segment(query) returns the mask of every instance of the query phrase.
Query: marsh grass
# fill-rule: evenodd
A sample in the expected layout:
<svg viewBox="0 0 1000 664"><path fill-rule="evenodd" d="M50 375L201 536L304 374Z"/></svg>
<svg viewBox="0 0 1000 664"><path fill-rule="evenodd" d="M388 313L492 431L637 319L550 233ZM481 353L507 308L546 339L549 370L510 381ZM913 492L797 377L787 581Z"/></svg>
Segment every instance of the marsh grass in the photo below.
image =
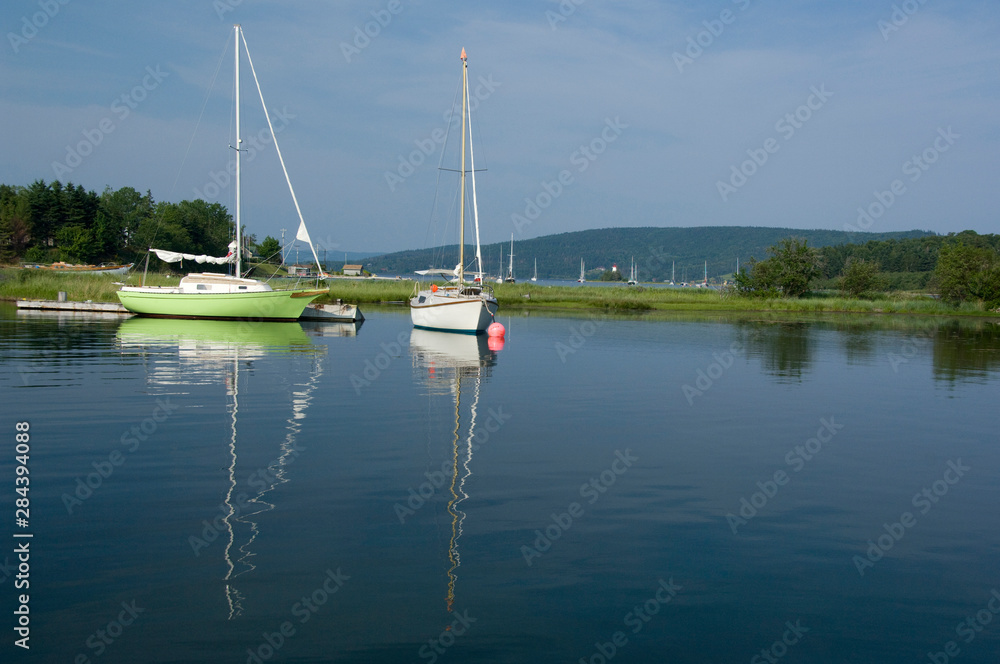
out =
<svg viewBox="0 0 1000 664"><path fill-rule="evenodd" d="M962 316L997 316L979 303L967 303L956 307L919 293L896 293L891 296L868 299L847 298L831 293L814 293L799 299L782 298L764 299L742 297L699 288L550 286L535 285L530 283L491 285L502 308L576 310L626 314L661 311L835 313L908 314ZM4 267L0 272L0 299L56 299L59 291L65 291L70 301L117 302L116 290L123 277L119 275L55 274ZM416 291L417 283L410 280L364 280L339 279L330 281L329 295L318 298L317 303L340 299L349 303L405 303ZM179 279L178 275L148 273L146 285L175 285ZM284 284L272 282L275 288L306 287L311 283ZM127 276L128 283L137 284L141 278L141 272Z"/></svg>
<svg viewBox="0 0 1000 664"><path fill-rule="evenodd" d="M829 293L815 293L800 299L783 298L763 299L743 297L721 293L717 290L697 288L546 286L525 283L521 284L496 284L492 287L501 307L600 310L608 312L691 311L758 311L762 312L908 314L945 315L993 315L978 303L967 303L957 308L924 294L896 293L891 296L869 299L855 299ZM331 282L330 297L353 303L405 302L415 291L415 282L408 280L340 280Z"/></svg>
<svg viewBox="0 0 1000 664"><path fill-rule="evenodd" d="M69 301L118 302L116 292L126 275L55 274L34 270L25 270L17 268L0 268L0 299L56 300L60 291L65 291ZM176 285L180 279L174 276L151 273L147 276L146 285ZM133 278L129 280L137 283L137 279Z"/></svg>
<svg viewBox="0 0 1000 664"><path fill-rule="evenodd" d="M0 299L56 300L59 291L65 291L69 301L118 302L116 291L120 288L119 284L138 285L142 282L142 272L133 272L126 275L59 274L37 270L25 270L17 268L2 268L0 272ZM150 272L146 275L145 284L149 286L176 286L182 275L165 273ZM270 282L275 289L315 287L315 282L290 279L279 279ZM266 274L259 277L266 279Z"/></svg>

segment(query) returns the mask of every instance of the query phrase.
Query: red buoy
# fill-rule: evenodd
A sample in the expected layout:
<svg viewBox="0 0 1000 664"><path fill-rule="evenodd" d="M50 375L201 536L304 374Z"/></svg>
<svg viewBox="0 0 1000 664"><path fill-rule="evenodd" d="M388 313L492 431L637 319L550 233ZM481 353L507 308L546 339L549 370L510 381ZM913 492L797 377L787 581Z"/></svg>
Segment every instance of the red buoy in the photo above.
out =
<svg viewBox="0 0 1000 664"><path fill-rule="evenodd" d="M497 322L493 322L487 329L487 334L491 337L496 337L503 338L505 334L505 328L501 323Z"/></svg>

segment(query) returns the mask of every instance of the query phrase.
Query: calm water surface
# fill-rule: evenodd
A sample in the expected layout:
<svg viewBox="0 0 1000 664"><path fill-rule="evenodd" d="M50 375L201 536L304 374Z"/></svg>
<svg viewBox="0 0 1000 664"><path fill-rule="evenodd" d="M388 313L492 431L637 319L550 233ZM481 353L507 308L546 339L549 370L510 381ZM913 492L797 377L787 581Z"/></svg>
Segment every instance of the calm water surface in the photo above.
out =
<svg viewBox="0 0 1000 664"><path fill-rule="evenodd" d="M1000 453L997 443L1000 331L995 323L895 317L798 319L691 315L659 319L503 315L508 334L504 348L492 351L486 339L413 331L405 309L371 309L363 327L22 315L4 304L0 310L0 400L3 404L0 500L8 542L2 554L3 661L142 662L996 662L1000 656ZM14 646L16 538L30 531L30 655ZM30 526L15 526L15 423L30 422Z"/></svg>

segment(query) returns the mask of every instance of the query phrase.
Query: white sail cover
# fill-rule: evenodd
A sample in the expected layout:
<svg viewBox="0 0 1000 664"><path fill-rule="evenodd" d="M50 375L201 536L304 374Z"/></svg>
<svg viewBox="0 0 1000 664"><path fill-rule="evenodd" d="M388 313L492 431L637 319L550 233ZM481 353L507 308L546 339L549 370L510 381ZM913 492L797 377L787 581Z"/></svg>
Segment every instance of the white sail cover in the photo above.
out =
<svg viewBox="0 0 1000 664"><path fill-rule="evenodd" d="M199 255L189 254L157 249L151 249L157 256L161 260L171 263L175 263L184 260L192 260L200 264L208 263L217 264L223 264L235 262L236 257L235 253L236 243L232 242L229 246L229 253L224 257L216 257L205 255Z"/></svg>

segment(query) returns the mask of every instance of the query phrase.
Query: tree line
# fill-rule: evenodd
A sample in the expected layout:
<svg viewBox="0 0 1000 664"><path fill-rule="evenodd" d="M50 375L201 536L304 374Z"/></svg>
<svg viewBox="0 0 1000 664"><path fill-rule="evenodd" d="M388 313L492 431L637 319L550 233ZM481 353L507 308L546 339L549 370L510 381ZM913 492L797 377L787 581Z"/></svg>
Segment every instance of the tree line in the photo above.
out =
<svg viewBox="0 0 1000 664"><path fill-rule="evenodd" d="M951 303L979 301L992 310L1000 306L1000 235L982 235L970 230L941 236L931 236L812 248L805 239L789 237L770 247L767 258L760 260L753 258L734 277L734 292L751 297L802 297L824 280L850 297L873 297L894 289L893 274L925 274L927 287Z"/></svg>
<svg viewBox="0 0 1000 664"><path fill-rule="evenodd" d="M180 252L224 256L236 229L232 217L224 206L199 200L185 200L178 203L155 201L149 191L144 194L129 186L114 190L108 187L100 194L86 190L82 185L38 180L27 186L0 185L0 258L5 262L20 261L38 263L61 261L73 263L132 262L144 256L151 246Z"/></svg>

